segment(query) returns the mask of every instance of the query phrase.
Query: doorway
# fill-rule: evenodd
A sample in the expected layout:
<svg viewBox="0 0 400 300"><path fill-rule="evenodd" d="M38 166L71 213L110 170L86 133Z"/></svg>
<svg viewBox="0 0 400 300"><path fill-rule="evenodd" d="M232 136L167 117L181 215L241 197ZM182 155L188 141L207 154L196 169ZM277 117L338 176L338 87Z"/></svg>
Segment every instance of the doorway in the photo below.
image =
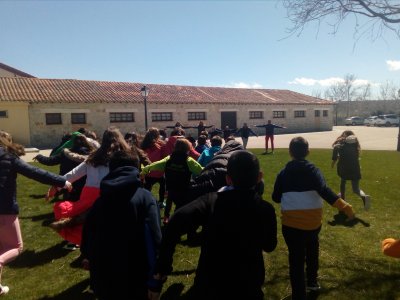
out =
<svg viewBox="0 0 400 300"><path fill-rule="evenodd" d="M223 129L226 127L224 126L229 126L230 129L236 129L237 127L237 113L235 112L221 112L221 129Z"/></svg>

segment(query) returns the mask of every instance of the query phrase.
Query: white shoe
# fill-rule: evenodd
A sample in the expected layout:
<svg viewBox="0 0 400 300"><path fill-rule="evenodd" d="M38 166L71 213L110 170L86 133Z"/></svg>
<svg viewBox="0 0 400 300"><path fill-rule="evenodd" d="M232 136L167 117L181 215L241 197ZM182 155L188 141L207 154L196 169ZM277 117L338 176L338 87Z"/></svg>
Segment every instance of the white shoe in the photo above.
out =
<svg viewBox="0 0 400 300"><path fill-rule="evenodd" d="M371 197L368 195L366 195L363 197L362 198L364 205L364 210L367 211L370 209L371 205Z"/></svg>
<svg viewBox="0 0 400 300"><path fill-rule="evenodd" d="M0 284L0 296L7 294L9 292L9 288L8 286L4 286Z"/></svg>

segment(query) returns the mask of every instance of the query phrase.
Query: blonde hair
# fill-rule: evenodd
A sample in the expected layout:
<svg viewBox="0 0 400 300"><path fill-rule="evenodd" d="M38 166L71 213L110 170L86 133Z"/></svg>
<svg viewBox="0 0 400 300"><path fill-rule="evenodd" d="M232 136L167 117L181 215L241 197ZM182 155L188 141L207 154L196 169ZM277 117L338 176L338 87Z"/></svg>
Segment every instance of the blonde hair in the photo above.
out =
<svg viewBox="0 0 400 300"><path fill-rule="evenodd" d="M11 134L8 133L4 131L0 130L0 147L2 147L8 152L14 154L18 156L22 156L25 155L25 151L23 146L19 144L13 142Z"/></svg>

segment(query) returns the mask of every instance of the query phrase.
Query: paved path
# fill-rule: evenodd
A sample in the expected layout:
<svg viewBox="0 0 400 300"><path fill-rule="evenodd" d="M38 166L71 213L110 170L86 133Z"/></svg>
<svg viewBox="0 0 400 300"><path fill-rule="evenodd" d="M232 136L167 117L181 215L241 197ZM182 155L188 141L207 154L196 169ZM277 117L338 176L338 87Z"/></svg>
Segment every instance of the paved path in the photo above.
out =
<svg viewBox="0 0 400 300"><path fill-rule="evenodd" d="M369 150L397 150L397 139L399 131L399 127L377 127L355 126L334 126L332 131L318 132L287 134L283 134L275 135L274 140L275 148L288 148L291 139L297 136L301 136L307 139L311 148L325 148L329 149L332 148L332 144L339 135L345 130L352 130L359 139L362 149ZM250 137L247 148L265 148L265 139L263 135L259 137ZM236 140L241 141L241 138Z"/></svg>
<svg viewBox="0 0 400 300"><path fill-rule="evenodd" d="M330 149L336 138L345 130L351 130L356 134L359 139L362 149L369 150L390 150L395 151L397 148L397 140L399 131L399 127L377 127L355 126L334 126L332 131L306 133L286 134L275 135L274 143L276 148L288 148L291 139L296 136L302 136L308 140L311 149L314 148L323 148ZM265 140L263 135L259 137L250 137L248 144L248 148L265 148ZM22 158L27 161L30 162L34 156L38 154L38 152L31 153L28 153ZM48 156L51 150L40 150L40 154ZM241 142L240 138L236 139Z"/></svg>

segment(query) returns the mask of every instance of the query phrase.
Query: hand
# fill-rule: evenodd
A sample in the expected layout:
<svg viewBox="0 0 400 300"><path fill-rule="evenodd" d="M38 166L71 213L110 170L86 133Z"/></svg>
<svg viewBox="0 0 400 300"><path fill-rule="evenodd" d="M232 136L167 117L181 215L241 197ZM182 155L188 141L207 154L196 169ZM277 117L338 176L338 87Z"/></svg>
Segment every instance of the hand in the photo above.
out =
<svg viewBox="0 0 400 300"><path fill-rule="evenodd" d="M57 187L53 186L49 188L46 194L45 199L46 202L50 201L50 199L54 198L54 197L56 194L58 190Z"/></svg>
<svg viewBox="0 0 400 300"><path fill-rule="evenodd" d="M148 290L148 300L159 300L160 298L160 292L154 292L150 290Z"/></svg>
<svg viewBox="0 0 400 300"><path fill-rule="evenodd" d="M31 159L35 162L37 162L37 157L38 155L35 156Z"/></svg>
<svg viewBox="0 0 400 300"><path fill-rule="evenodd" d="M90 265L89 260L85 258L85 259L82 260L82 268L85 270L90 270Z"/></svg>
<svg viewBox="0 0 400 300"><path fill-rule="evenodd" d="M68 181L66 181L64 187L62 187L68 191L68 192L72 191L73 187L71 183Z"/></svg>

